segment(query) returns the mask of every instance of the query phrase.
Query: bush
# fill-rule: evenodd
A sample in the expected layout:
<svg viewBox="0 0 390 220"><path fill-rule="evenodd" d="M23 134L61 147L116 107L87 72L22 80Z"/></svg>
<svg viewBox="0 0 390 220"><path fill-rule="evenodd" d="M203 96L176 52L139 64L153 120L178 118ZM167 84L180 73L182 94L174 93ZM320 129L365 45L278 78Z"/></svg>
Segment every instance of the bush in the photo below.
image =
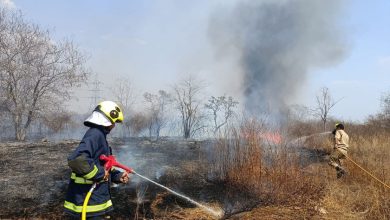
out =
<svg viewBox="0 0 390 220"><path fill-rule="evenodd" d="M269 144L265 138L268 131L261 122L254 120L244 120L239 127L232 128L217 140L213 155L215 155L211 167L213 173L214 180L222 181L236 189L248 192L255 197L256 202L268 205L294 205L305 206L313 208L313 202L318 201L323 193L324 184L318 176L308 175L304 173L300 166L297 152L292 151L286 147L286 144Z"/></svg>

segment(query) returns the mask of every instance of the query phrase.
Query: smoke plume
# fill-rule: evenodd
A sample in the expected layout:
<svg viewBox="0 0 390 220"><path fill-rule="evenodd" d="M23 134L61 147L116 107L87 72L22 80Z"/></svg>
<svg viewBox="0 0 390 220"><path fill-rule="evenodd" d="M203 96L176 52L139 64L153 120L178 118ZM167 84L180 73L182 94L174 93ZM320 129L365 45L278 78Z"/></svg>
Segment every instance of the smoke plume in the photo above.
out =
<svg viewBox="0 0 390 220"><path fill-rule="evenodd" d="M263 113L269 113L278 119L285 112L290 101L304 84L308 73L314 68L331 66L341 61L345 54L346 48L342 35L342 28L340 24L341 17L342 1L334 0L327 1L319 0L270 0L266 1L241 1L229 8L221 8L214 13L210 20L209 29L212 44L216 46L217 56L221 59L234 56L239 66L241 76L241 87L245 108L249 114L256 115Z"/></svg>

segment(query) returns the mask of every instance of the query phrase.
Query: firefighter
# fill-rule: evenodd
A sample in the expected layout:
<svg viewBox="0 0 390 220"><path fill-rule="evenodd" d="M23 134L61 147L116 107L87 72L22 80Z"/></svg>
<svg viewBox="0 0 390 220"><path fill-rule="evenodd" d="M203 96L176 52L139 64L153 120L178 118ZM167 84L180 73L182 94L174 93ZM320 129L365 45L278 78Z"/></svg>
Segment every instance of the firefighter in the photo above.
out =
<svg viewBox="0 0 390 220"><path fill-rule="evenodd" d="M87 193L94 182L98 183L89 201L87 208L87 218L98 219L108 215L106 214L113 210L110 192L110 185L111 181L115 183L127 183L129 180L128 173L115 170L107 171L103 168L104 164L99 159L100 155L111 155L112 151L107 142L106 137L115 126L115 123L119 123L123 121L123 113L118 105L111 101L103 101L97 106L89 117L84 121L84 125L89 128L78 146L68 158L68 164L72 171L64 205L65 212L76 218L80 218L82 210L82 205Z"/></svg>
<svg viewBox="0 0 390 220"><path fill-rule="evenodd" d="M332 133L334 136L334 147L333 151L330 156L330 159L329 164L335 168L337 174L337 178L341 178L346 173L344 169L341 165L340 159L344 159L347 154L348 149L349 145L349 138L348 134L344 131L344 125L340 123L335 124L335 128Z"/></svg>

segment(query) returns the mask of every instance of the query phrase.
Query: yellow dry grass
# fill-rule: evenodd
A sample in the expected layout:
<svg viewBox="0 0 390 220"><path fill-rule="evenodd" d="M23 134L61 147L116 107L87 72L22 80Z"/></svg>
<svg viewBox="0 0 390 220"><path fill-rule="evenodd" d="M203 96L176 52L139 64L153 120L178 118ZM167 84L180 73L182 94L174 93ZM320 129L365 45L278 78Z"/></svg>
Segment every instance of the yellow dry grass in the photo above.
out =
<svg viewBox="0 0 390 220"><path fill-rule="evenodd" d="M227 180L238 187L247 189L258 194L258 198L275 209L268 206L256 208L239 219L254 219L255 213L263 214L264 219L375 219L381 220L390 219L390 190L371 177L349 160L342 160L349 174L341 179L336 179L335 170L327 165L325 161L315 163L303 168L298 165L298 158L294 158L293 153L283 148L270 150L266 148L257 135L261 130L258 124L249 123L232 133L234 140L235 134L246 134L244 135L236 135L240 140L232 143L238 146L229 149L230 155L233 148L236 159L221 162L228 170L225 174ZM348 154L352 159L388 185L390 184L390 131L385 129L378 129L374 126L366 125L351 125L348 131L351 139L350 148ZM319 140L308 139L305 145L320 151L330 153L332 149L332 137L317 139ZM227 146L228 142L221 142L220 150ZM290 206L299 207L299 209L291 209ZM266 157L270 161L263 161ZM266 214L268 209L270 215ZM221 160L226 159L225 155Z"/></svg>
<svg viewBox="0 0 390 220"><path fill-rule="evenodd" d="M324 159L312 162L304 167L300 166L298 154L282 146L269 147L261 140L262 124L252 121L247 121L242 125L233 129L224 137L220 138L216 146L215 159L208 169L217 174L217 178L234 189L249 192L259 201L259 205L251 210L230 216L229 219L323 219L328 220L339 219L343 220L362 219L385 220L390 219L390 190L373 179L350 161L346 160L341 161L349 173L341 179L336 179L336 171L330 167ZM376 129L367 125L352 125L347 131L351 139L348 155L363 167L383 181L390 185L390 130ZM182 208L178 206L171 206L163 210L159 204L163 203L163 193L153 202L152 207L157 219L212 219L214 218L198 208ZM332 137L308 138L303 145L317 152L328 153L332 151ZM187 163L183 166L190 172L196 172L196 164ZM210 204L217 209L219 204Z"/></svg>
<svg viewBox="0 0 390 220"><path fill-rule="evenodd" d="M379 182L375 180L352 162L345 158L342 162L349 174L343 178L338 180L334 177L335 171L324 164L320 168L325 176L326 188L324 195L321 199L320 204L328 213L320 218L325 219L374 219L383 220L390 219L390 189ZM377 127L368 125L351 125L347 131L350 137L350 147L348 152L348 156L365 169L388 185L390 184L390 131L385 129L378 129ZM330 151L331 142L327 139L322 142L317 143L317 147L322 147L322 149Z"/></svg>
<svg viewBox="0 0 390 220"><path fill-rule="evenodd" d="M240 214L231 218L233 220L261 220L289 220L308 219L312 219L313 217L313 213L301 208L302 207L296 206L267 206L263 207L259 207L247 212L240 213Z"/></svg>

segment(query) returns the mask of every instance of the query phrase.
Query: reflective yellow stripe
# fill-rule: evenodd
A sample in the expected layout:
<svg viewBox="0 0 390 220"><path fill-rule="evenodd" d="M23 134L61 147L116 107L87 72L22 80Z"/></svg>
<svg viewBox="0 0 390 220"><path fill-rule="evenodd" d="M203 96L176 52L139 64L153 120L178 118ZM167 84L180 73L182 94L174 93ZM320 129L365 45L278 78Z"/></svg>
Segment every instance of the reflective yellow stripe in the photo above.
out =
<svg viewBox="0 0 390 220"><path fill-rule="evenodd" d="M92 171L82 177L86 178L84 179L90 179L94 177L98 171L98 169L96 165L94 165L94 167Z"/></svg>
<svg viewBox="0 0 390 220"><path fill-rule="evenodd" d="M102 211L112 206L112 202L113 201L109 200L107 202L102 204L96 205L88 205L87 208L87 213L90 212L97 212ZM78 206L73 203L66 201L65 200L64 207L75 212L80 213L82 212L82 205L80 206Z"/></svg>
<svg viewBox="0 0 390 220"><path fill-rule="evenodd" d="M81 177L77 177L75 173L72 173L71 175L71 179L73 179L75 183L80 184L93 184L93 181L85 179L86 178Z"/></svg>

